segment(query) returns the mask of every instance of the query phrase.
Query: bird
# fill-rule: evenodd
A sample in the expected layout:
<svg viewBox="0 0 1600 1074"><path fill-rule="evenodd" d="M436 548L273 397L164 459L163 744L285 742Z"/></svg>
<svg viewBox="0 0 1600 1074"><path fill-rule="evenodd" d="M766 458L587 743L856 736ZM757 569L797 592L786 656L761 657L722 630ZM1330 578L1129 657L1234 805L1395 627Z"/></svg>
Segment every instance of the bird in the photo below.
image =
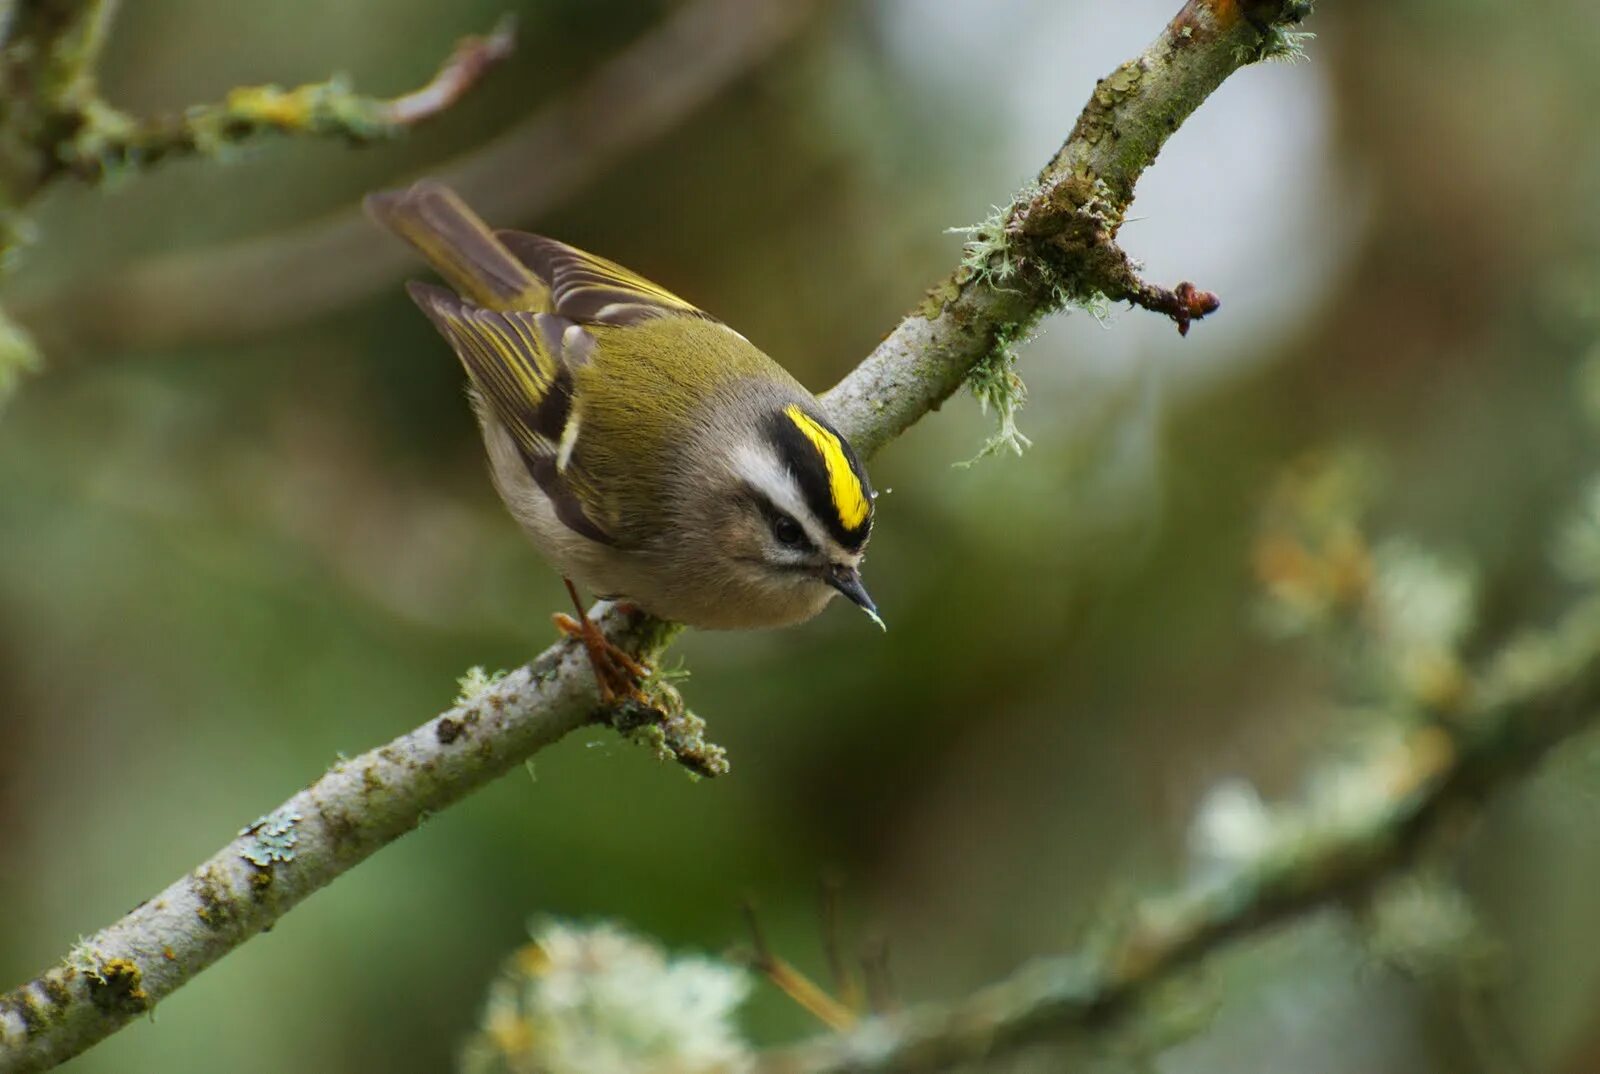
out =
<svg viewBox="0 0 1600 1074"><path fill-rule="evenodd" d="M860 458L811 392L742 334L659 285L605 258L541 235L490 228L453 190L431 179L367 195L363 203L370 218L414 247L447 285L412 281L406 291L461 361L498 496L539 552L561 574L578 616L555 615L557 628L584 643L604 703L637 697L651 670L609 641L587 615L576 587L666 619L705 629L757 629L792 625L815 617L839 593L884 627L859 571L874 523L875 494Z"/></svg>

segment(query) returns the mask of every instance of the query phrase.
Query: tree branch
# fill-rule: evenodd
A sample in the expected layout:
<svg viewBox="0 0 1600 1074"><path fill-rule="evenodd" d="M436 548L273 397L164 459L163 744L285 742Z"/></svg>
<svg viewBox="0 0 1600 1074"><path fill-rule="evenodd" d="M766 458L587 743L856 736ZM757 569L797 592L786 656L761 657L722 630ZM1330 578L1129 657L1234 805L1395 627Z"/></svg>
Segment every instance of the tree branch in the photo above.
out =
<svg viewBox="0 0 1600 1074"><path fill-rule="evenodd" d="M303 898L443 808L585 723L616 718L599 710L589 669L572 643L561 643L484 692L386 746L339 765L245 831L203 865L111 926L80 942L61 963L0 999L0 1071L41 1070L75 1055L143 1013L217 959L276 921ZM1136 181L1169 135L1230 72L1258 57L1282 22L1305 14L1298 3L1254 3L1248 14L1237 0L1190 0L1151 48L1100 83L1067 143L1025 194L998 219L998 230L969 245L967 262L937 287L862 364L823 398L838 425L863 455L871 455L951 394L1021 324L1031 324L1064 300L1100 293L1120 297L1134 276L1113 238ZM721 757L698 738L698 727L664 689L661 721L643 727L662 752L712 771ZM618 643L650 660L679 628L609 609L601 625Z"/></svg>

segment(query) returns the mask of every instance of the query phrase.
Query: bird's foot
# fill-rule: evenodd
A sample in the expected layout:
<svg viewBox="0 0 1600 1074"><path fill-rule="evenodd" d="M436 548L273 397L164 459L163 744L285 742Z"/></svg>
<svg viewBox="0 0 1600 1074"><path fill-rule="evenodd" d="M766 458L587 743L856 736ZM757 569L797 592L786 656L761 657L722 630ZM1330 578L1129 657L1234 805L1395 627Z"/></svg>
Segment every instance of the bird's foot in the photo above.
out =
<svg viewBox="0 0 1600 1074"><path fill-rule="evenodd" d="M583 643L594 673L602 702L608 706L627 699L649 704L641 688L641 684L651 676L651 669L611 641L587 615L571 582L565 581L577 612L577 618L558 612L552 616L553 623L562 633Z"/></svg>

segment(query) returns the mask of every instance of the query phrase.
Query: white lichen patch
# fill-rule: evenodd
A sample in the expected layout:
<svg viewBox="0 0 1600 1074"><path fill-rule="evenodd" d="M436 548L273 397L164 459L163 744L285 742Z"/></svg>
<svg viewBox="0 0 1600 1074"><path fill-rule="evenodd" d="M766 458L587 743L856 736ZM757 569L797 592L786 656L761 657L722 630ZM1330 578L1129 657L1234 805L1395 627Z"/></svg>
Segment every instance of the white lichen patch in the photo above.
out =
<svg viewBox="0 0 1600 1074"><path fill-rule="evenodd" d="M462 1068L468 1074L632 1074L735 1074L751 1069L752 1053L733 1025L733 1014L751 986L744 970L704 957L672 957L654 943L611 924L582 926L550 921L536 928L534 942L515 952L490 988L480 1028L464 1050Z"/></svg>
<svg viewBox="0 0 1600 1074"><path fill-rule="evenodd" d="M454 703L458 706L469 705L502 681L508 673L504 669L489 673L481 666L472 666L458 680L458 693Z"/></svg>
<svg viewBox="0 0 1600 1074"><path fill-rule="evenodd" d="M1307 59L1307 47L1316 37L1315 33L1278 28L1270 33L1260 52L1260 58L1265 61L1295 64Z"/></svg>
<svg viewBox="0 0 1600 1074"><path fill-rule="evenodd" d="M1374 609L1386 642L1409 650L1454 648L1473 626L1476 603L1476 578L1466 563L1450 561L1405 540L1385 541L1376 553L1376 575L1373 590Z"/></svg>

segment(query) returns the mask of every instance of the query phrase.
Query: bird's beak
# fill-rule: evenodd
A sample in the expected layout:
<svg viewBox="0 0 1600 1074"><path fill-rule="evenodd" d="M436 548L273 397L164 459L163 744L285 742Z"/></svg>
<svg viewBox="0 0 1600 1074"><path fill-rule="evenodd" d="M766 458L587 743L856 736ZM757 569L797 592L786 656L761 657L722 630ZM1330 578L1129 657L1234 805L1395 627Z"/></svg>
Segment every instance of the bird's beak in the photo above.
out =
<svg viewBox="0 0 1600 1074"><path fill-rule="evenodd" d="M828 569L824 576L825 581L862 609L881 629L886 630L886 625L878 613L874 602L863 585L859 572L856 568L836 565Z"/></svg>

